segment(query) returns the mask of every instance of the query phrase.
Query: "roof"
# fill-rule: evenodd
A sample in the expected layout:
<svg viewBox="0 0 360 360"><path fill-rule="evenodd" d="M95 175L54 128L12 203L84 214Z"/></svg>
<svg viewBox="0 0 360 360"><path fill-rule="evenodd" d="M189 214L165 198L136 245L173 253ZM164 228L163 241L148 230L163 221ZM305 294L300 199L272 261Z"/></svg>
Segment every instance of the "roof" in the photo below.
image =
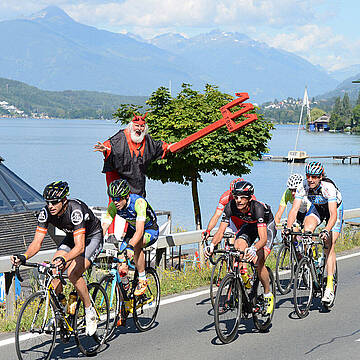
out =
<svg viewBox="0 0 360 360"><path fill-rule="evenodd" d="M10 170L3 164L3 160L0 156L0 214L14 213L21 212L39 210L44 206L44 201L41 195L34 189Z"/></svg>

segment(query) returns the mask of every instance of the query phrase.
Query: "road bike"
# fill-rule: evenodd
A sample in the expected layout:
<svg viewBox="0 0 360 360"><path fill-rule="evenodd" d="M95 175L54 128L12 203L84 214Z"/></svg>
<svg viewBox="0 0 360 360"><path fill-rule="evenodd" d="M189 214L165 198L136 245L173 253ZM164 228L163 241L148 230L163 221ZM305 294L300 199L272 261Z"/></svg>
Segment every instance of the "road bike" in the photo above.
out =
<svg viewBox="0 0 360 360"><path fill-rule="evenodd" d="M234 260L233 268L222 280L216 295L214 313L216 332L220 340L224 343L228 343L232 341L237 334L240 323L251 315L255 326L259 331L264 332L270 327L274 313L274 311L270 314L266 314L266 303L264 297L264 289L257 273L257 266L252 262L247 261L244 257L245 253L242 251L232 249L223 251L228 253ZM240 273L240 268L239 263L247 263L251 287L248 289ZM270 268L266 267L269 273L270 285L270 290L274 296L274 310L275 308L275 283L273 274Z"/></svg>
<svg viewBox="0 0 360 360"><path fill-rule="evenodd" d="M145 269L147 281L147 288L145 294L135 297L134 292L138 283L138 273L133 264L128 262L129 267L135 270L133 279L130 282L130 287L127 291L123 285L116 265L122 261L118 259L118 254L123 253L116 250L110 249L106 249L106 254L110 259L110 264L108 264L110 272L102 277L99 282L105 290L109 298L110 316L110 323L107 338L110 338L113 334L120 316L124 319L131 313L136 327L141 332L149 330L155 321L158 312L160 301L160 282L156 270L148 264ZM126 258L126 252L124 254Z"/></svg>
<svg viewBox="0 0 360 360"><path fill-rule="evenodd" d="M301 318L307 317L312 301L313 297L317 297L322 298L326 287L327 278L325 275L325 267L326 269L324 253L325 245L322 240L315 241L314 239L320 235L310 232L297 233L303 237L303 242L305 249L305 254L299 263L295 273L293 297L296 314ZM334 293L334 300L330 303L321 302L324 309L328 310L334 306L337 289L338 279L338 268L336 263L333 279ZM314 251L314 246L319 246L321 249L321 255L317 259L317 255Z"/></svg>
<svg viewBox="0 0 360 360"><path fill-rule="evenodd" d="M63 343L69 342L72 334L74 335L76 343L82 353L86 356L92 356L96 354L105 341L108 329L109 319L109 305L107 295L105 291L99 284L95 282L88 284L88 287L91 303L96 312L97 320L97 330L94 335L90 336L86 335L86 329L85 308L80 298L78 297L74 314L68 314L66 310L59 300L52 283L52 279L59 278L62 284L66 286L66 282L61 272L51 264L45 263L33 263L27 262L23 266L36 268L38 272L40 290L34 293L27 298L23 304L17 319L15 335L15 340L16 352L19 360L38 359L46 360L49 359L54 348L58 332ZM16 275L20 281L23 281L19 271L19 267L15 267Z"/></svg>
<svg viewBox="0 0 360 360"><path fill-rule="evenodd" d="M277 287L278 291L283 295L289 293L294 279L295 271L303 255L303 251L304 247L301 241L301 237L294 234L298 234L298 232L291 231L285 236L283 236L283 242L280 247L277 255L276 262L275 275Z"/></svg>

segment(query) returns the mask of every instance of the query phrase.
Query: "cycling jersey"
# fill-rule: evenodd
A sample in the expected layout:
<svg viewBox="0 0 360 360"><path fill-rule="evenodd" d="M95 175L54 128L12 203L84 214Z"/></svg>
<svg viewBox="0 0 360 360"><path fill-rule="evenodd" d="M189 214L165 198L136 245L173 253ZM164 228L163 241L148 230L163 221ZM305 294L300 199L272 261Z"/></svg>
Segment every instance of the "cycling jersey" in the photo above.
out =
<svg viewBox="0 0 360 360"><path fill-rule="evenodd" d="M71 237L78 235L83 233L87 237L102 231L100 220L92 212L85 203L77 199L75 200L69 199L65 205L66 209L62 215L51 215L47 205L40 212L38 216L37 232L46 234L49 224L53 225L64 232Z"/></svg>
<svg viewBox="0 0 360 360"><path fill-rule="evenodd" d="M286 207L287 203L293 204L294 198L290 189L286 189L282 196L281 200L280 201L280 205ZM299 212L304 213L306 213L309 209L311 205L310 201L305 197L304 199L303 197L299 210Z"/></svg>
<svg viewBox="0 0 360 360"><path fill-rule="evenodd" d="M130 194L129 198L126 205L122 210L118 210L112 201L109 205L103 221L107 224L111 224L116 214L125 219L131 229L136 229L136 221L145 221L145 229L158 229L156 214L146 200L140 196L135 194Z"/></svg>

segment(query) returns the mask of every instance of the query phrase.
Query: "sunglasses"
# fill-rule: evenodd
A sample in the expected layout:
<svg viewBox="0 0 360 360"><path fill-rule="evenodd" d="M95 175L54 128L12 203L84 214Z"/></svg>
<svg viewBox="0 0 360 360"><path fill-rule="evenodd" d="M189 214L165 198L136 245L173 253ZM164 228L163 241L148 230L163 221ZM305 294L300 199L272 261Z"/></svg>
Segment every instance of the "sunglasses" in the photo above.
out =
<svg viewBox="0 0 360 360"><path fill-rule="evenodd" d="M250 199L252 197L241 195L233 195L234 199L236 200L240 200L242 198Z"/></svg>
<svg viewBox="0 0 360 360"><path fill-rule="evenodd" d="M111 197L112 201L114 202L118 202L124 199L125 198L119 197Z"/></svg>
<svg viewBox="0 0 360 360"><path fill-rule="evenodd" d="M316 175L306 174L306 177L309 178L316 178L316 179L320 178L321 175Z"/></svg>
<svg viewBox="0 0 360 360"><path fill-rule="evenodd" d="M49 205L56 205L62 201L60 200L53 200L51 201L46 201L46 204Z"/></svg>

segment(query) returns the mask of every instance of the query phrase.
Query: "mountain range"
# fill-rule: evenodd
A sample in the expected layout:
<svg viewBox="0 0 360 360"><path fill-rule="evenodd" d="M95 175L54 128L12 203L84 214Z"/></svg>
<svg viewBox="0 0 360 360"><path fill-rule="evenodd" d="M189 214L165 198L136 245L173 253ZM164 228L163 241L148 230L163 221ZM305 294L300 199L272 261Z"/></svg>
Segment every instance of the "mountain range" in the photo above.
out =
<svg viewBox="0 0 360 360"><path fill-rule="evenodd" d="M75 21L58 7L51 6L27 18L0 22L0 41L2 49L0 53L0 77L22 81L46 90L60 91L69 89L108 92L119 94L148 96L160 86L170 87L174 92L178 91L183 83L190 83L197 89L203 89L206 83L217 85L221 91L232 93L243 91L249 92L252 101L259 103L276 98L293 97L301 97L305 84L311 90L311 94L320 94L333 89L340 83L323 69L294 54L271 47L264 43L256 41L243 34L237 33L226 33L219 30L189 38L176 34L166 34L147 40L131 34L120 34L98 29Z"/></svg>

